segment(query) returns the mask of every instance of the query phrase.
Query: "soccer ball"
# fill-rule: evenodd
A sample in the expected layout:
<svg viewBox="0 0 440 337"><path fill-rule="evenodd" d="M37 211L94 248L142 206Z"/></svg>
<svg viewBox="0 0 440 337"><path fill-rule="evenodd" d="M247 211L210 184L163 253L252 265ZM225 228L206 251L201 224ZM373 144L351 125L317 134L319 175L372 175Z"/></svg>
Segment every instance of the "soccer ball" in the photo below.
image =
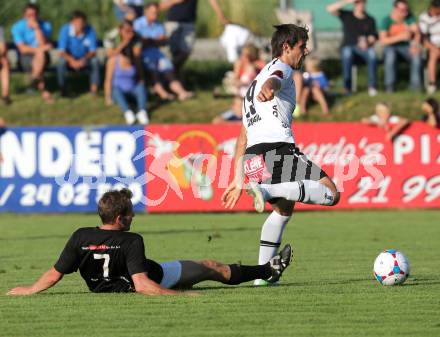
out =
<svg viewBox="0 0 440 337"><path fill-rule="evenodd" d="M389 249L379 254L374 263L374 274L376 279L383 285L398 285L404 283L409 275L410 271L410 265L408 260L404 254L396 250Z"/></svg>

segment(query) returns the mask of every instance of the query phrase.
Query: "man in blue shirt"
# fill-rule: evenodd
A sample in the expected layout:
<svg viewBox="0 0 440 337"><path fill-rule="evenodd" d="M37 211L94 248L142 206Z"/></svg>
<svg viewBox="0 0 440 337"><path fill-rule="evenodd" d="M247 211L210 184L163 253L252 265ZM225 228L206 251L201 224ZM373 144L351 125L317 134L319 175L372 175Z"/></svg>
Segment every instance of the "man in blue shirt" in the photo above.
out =
<svg viewBox="0 0 440 337"><path fill-rule="evenodd" d="M19 51L19 61L24 71L31 73L31 88L39 90L42 94L43 99L48 103L52 103L52 98L49 92L45 90L44 71L46 66L49 62L49 56L48 52L52 47L50 40L52 31L52 27L50 23L39 19L39 7L35 4L26 4L24 11L24 17L13 25L11 29L13 40Z"/></svg>
<svg viewBox="0 0 440 337"><path fill-rule="evenodd" d="M93 95L97 93L100 80L99 67L98 59L96 55L97 45L97 39L95 29L87 24L87 19L86 14L81 11L73 11L70 22L66 24L60 29L59 38L59 43L58 47L60 56L57 68L58 82L61 89L62 95L66 95L66 74L68 69L75 71L87 70L90 75L90 90Z"/></svg>
<svg viewBox="0 0 440 337"><path fill-rule="evenodd" d="M165 46L168 42L165 32L165 28L158 20L159 4L156 2L151 2L145 6L144 15L134 21L133 27L135 31L142 39L143 44L142 59L144 65L148 72L152 77L155 92L163 99L169 99L173 96L165 90L159 80L159 76L165 77L169 84L170 89L177 95L180 100L184 100L193 96L193 93L185 90L180 82L175 77L173 73L174 68L171 62L160 49L160 46Z"/></svg>

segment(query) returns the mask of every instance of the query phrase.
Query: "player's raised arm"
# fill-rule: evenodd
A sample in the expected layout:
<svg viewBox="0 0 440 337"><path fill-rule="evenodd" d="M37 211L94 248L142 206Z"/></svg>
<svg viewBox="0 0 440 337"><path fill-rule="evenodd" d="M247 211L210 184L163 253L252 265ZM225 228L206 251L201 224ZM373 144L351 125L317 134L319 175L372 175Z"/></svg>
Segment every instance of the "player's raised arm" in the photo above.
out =
<svg viewBox="0 0 440 337"><path fill-rule="evenodd" d="M48 289L52 287L62 279L63 274L59 272L53 267L52 267L39 278L33 285L29 286L22 286L11 289L6 295L12 295L16 296L23 295L30 295L41 292Z"/></svg>
<svg viewBox="0 0 440 337"><path fill-rule="evenodd" d="M235 173L234 177L232 181L223 194L221 198L222 203L225 208L231 209L235 206L241 195L244 181L243 158L246 150L247 142L246 128L242 125L240 131L239 137L238 137L235 149L235 155L234 159Z"/></svg>
<svg viewBox="0 0 440 337"><path fill-rule="evenodd" d="M260 91L258 95L257 96L258 101L263 102L270 101L274 98L276 93L281 89L281 81L275 77L270 77L262 86Z"/></svg>
<svg viewBox="0 0 440 337"><path fill-rule="evenodd" d="M154 295L174 295L183 294L183 292L179 292L174 290L168 289L162 287L158 284L147 277L146 273L136 273L131 276L135 287L136 292L145 295L153 296Z"/></svg>

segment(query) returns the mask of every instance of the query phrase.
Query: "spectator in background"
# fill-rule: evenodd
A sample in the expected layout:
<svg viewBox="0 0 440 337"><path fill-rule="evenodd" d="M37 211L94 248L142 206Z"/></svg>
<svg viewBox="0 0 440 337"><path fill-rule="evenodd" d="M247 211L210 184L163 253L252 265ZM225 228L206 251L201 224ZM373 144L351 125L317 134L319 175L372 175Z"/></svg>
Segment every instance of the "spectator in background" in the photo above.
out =
<svg viewBox="0 0 440 337"><path fill-rule="evenodd" d="M440 0L432 0L429 9L421 14L419 18L419 26L422 36L424 45L428 52L428 80L429 82L427 90L430 95L436 91L436 82L437 62L440 56Z"/></svg>
<svg viewBox="0 0 440 337"><path fill-rule="evenodd" d="M19 61L23 70L30 73L30 90L38 89L41 93L44 100L48 103L53 103L52 95L45 89L44 72L45 68L50 61L48 52L52 47L50 40L52 31L52 27L50 23L39 18L39 7L35 4L26 4L24 11L24 17L13 25L11 30L14 42L19 51Z"/></svg>
<svg viewBox="0 0 440 337"><path fill-rule="evenodd" d="M259 50L253 44L247 44L242 50L239 58L234 65L234 71L231 73L228 72L224 81L224 84L228 92L234 95L233 103L231 108L220 115L214 118L213 123L220 123L241 121L242 117L242 110L243 100L251 83L255 78L262 67L259 63Z"/></svg>
<svg viewBox="0 0 440 337"><path fill-rule="evenodd" d="M112 100L118 104L123 113L127 124L131 125L135 123L137 118L138 123L145 125L149 123L149 118L146 110L147 96L143 79L141 62L139 58L134 55L134 50L130 45L126 45L120 53L108 60L106 68L106 75L104 88L105 92L106 103L111 104ZM125 21L120 27L122 39L126 39L125 35L129 35L128 31L131 24L129 21ZM130 107L130 99L136 101L137 111L136 115Z"/></svg>
<svg viewBox="0 0 440 337"><path fill-rule="evenodd" d="M143 12L144 4L144 0L114 0L114 11L115 15L118 20L118 21L122 21L127 18L127 14L131 12L134 14L135 18L142 16Z"/></svg>
<svg viewBox="0 0 440 337"><path fill-rule="evenodd" d="M142 60L145 67L152 78L154 91L159 95L161 99L170 100L174 96L166 91L161 82L161 78L166 79L169 83L169 87L172 92L176 94L179 100L184 100L193 97L193 93L185 90L181 83L175 77L173 73L174 68L172 63L164 54L159 47L167 44L168 41L165 34L165 28L158 20L159 5L155 2L151 2L145 6L144 15L134 21L133 25L135 32L139 34L142 39L143 45Z"/></svg>
<svg viewBox="0 0 440 337"><path fill-rule="evenodd" d="M301 108L302 113L307 116L307 103L310 98L318 102L324 115L329 115L329 109L326 97L329 87L329 83L327 78L321 69L320 64L320 60L317 58L312 56L307 58L305 62L305 71L303 75L303 86L299 101Z"/></svg>
<svg viewBox="0 0 440 337"><path fill-rule="evenodd" d="M7 48L4 33L3 27L0 26L0 71L1 93L1 99L5 105L10 105L12 102L9 95L10 68L7 56Z"/></svg>
<svg viewBox="0 0 440 337"><path fill-rule="evenodd" d="M439 129L440 129L440 109L439 104L437 100L433 98L429 98L424 101L422 105L422 109L423 113L422 120L423 121L432 127Z"/></svg>
<svg viewBox="0 0 440 337"><path fill-rule="evenodd" d="M422 62L421 58L420 33L414 17L410 12L407 0L395 0L391 14L384 19L381 27L379 36L381 44L384 45L385 88L387 92L392 92L395 90L396 76L396 70L397 58L400 57L410 64L410 88L414 90L420 89L421 85L421 68Z"/></svg>
<svg viewBox="0 0 440 337"><path fill-rule="evenodd" d="M97 37L94 28L87 23L87 17L85 13L81 11L73 11L70 22L66 24L60 29L59 36L58 47L60 54L57 67L58 82L63 96L67 94L66 75L68 69L76 72L85 70L89 72L90 76L90 91L93 95L97 94L100 79L99 68L99 62L96 54L97 48Z"/></svg>
<svg viewBox="0 0 440 337"><path fill-rule="evenodd" d="M409 125L409 121L402 117L391 114L391 108L387 103L381 102L376 105L375 110L375 114L367 118L362 118L362 123L379 127L385 130L386 134L386 139L391 141L405 129Z"/></svg>
<svg viewBox="0 0 440 337"><path fill-rule="evenodd" d="M174 65L177 76L181 78L181 69L189 57L192 51L196 36L195 29L195 24L197 16L197 4L198 0L162 0L160 3L160 10L167 10L166 21L165 25L167 34L170 41L170 50L172 57L172 61ZM225 25L228 23L217 1L218 0L208 0L211 6L222 24Z"/></svg>
<svg viewBox="0 0 440 337"><path fill-rule="evenodd" d="M332 4L327 7L327 11L336 16L341 20L343 27L343 37L341 53L342 67L343 71L344 87L347 93L351 93L352 72L352 68L355 58L361 58L367 64L368 70L368 92L370 96L377 96L377 59L374 47L377 40L377 33L375 19L366 13L365 8L366 4L366 0L343 0ZM350 3L354 5L353 11L343 10L342 8Z"/></svg>
<svg viewBox="0 0 440 337"><path fill-rule="evenodd" d="M138 34L135 33L133 27L133 22L136 17L134 11L129 11L126 15L122 23L117 27L116 27L105 34L103 44L106 50L107 57L110 58L119 54L125 47L130 46L133 50L135 56L139 58L141 57L142 47L142 43L141 39Z"/></svg>

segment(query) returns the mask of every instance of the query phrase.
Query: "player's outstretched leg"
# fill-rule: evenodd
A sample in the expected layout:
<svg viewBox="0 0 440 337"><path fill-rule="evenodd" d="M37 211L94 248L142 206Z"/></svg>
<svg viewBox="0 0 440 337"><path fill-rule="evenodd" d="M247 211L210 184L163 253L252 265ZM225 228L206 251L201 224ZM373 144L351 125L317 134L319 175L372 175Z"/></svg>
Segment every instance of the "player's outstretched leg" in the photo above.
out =
<svg viewBox="0 0 440 337"><path fill-rule="evenodd" d="M233 264L227 265L213 260L193 261L180 261L181 267L181 274L178 281L172 288L181 288L185 289L190 288L194 285L204 281L215 281L230 285L236 285L257 279L263 279L269 282L277 282L286 268L290 265L292 258L291 249L290 245L286 245L281 252L267 263L263 265L250 266L237 264Z"/></svg>
<svg viewBox="0 0 440 337"><path fill-rule="evenodd" d="M334 184L327 176L318 181L310 180L305 180L290 182L285 182L274 184L264 184L248 183L248 192L254 199L254 206L258 213L264 210L264 204L261 200L267 201L268 200L278 198L283 198L291 201L309 204L315 204L319 205L332 206L336 205L339 201L340 196Z"/></svg>

